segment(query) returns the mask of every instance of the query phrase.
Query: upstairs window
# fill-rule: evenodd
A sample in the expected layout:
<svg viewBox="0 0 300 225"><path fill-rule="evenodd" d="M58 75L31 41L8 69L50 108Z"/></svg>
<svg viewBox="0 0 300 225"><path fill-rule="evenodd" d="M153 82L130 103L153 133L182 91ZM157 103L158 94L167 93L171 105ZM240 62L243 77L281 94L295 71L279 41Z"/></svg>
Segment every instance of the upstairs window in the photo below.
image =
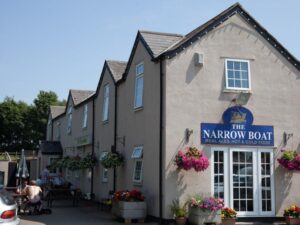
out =
<svg viewBox="0 0 300 225"><path fill-rule="evenodd" d="M71 105L68 109L67 116L68 119L67 124L67 133L69 134L71 133L72 125L72 114L73 108Z"/></svg>
<svg viewBox="0 0 300 225"><path fill-rule="evenodd" d="M134 103L134 107L135 109L139 108L143 106L143 94L144 76L144 65L145 64L141 63L136 66L136 70L135 87L135 92Z"/></svg>
<svg viewBox="0 0 300 225"><path fill-rule="evenodd" d="M88 115L88 105L86 104L84 105L83 114L83 121L82 128L86 128L87 127Z"/></svg>
<svg viewBox="0 0 300 225"><path fill-rule="evenodd" d="M107 121L108 119L109 103L109 84L107 84L104 86L103 101L102 116L102 121Z"/></svg>
<svg viewBox="0 0 300 225"><path fill-rule="evenodd" d="M226 85L226 89L233 90L249 90L251 89L250 76L250 72L249 61L247 60L230 59L226 59L225 61L225 65Z"/></svg>

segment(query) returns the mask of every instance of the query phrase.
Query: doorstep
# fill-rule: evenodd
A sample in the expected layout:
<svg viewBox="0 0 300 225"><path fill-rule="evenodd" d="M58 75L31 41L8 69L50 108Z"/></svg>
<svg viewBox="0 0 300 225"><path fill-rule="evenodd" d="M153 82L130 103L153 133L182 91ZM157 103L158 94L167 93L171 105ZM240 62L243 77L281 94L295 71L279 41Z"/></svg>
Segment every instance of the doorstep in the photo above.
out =
<svg viewBox="0 0 300 225"><path fill-rule="evenodd" d="M285 225L285 218L283 217L239 217L237 220L236 225L272 225Z"/></svg>

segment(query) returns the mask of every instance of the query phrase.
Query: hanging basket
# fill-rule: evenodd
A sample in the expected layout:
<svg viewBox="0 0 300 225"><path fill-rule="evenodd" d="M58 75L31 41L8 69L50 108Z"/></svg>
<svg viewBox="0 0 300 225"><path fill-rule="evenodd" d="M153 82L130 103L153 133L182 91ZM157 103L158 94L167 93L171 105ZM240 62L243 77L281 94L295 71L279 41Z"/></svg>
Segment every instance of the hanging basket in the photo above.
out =
<svg viewBox="0 0 300 225"><path fill-rule="evenodd" d="M300 171L300 154L298 153L294 150L284 150L282 155L281 158L277 159L278 163L283 167L291 171Z"/></svg>

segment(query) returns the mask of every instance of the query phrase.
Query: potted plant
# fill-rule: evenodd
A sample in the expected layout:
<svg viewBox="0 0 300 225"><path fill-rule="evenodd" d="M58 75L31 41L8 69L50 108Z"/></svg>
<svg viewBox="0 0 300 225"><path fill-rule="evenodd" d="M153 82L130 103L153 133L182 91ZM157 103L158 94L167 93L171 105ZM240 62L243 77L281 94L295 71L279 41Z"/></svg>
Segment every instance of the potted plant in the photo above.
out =
<svg viewBox="0 0 300 225"><path fill-rule="evenodd" d="M201 151L194 147L187 147L186 150L186 152L180 151L178 153L175 157L175 158L174 162L178 169L189 170L193 168L196 172L203 171L207 169L209 165L209 161L208 159Z"/></svg>
<svg viewBox="0 0 300 225"><path fill-rule="evenodd" d="M130 223L132 219L137 219L140 221L138 222L143 222L145 217L146 217L147 211L147 207L145 202L145 198L139 190L133 190L131 191L118 191L114 193L113 198L112 208L112 212L115 216L120 217L124 219L126 223Z"/></svg>
<svg viewBox="0 0 300 225"><path fill-rule="evenodd" d="M300 223L300 209L299 207L295 205L291 205L291 206L285 209L284 212L284 216L286 220L286 223L289 225L299 225Z"/></svg>
<svg viewBox="0 0 300 225"><path fill-rule="evenodd" d="M235 225L236 217L237 213L234 209L227 207L226 207L222 209L221 214L222 221L222 225Z"/></svg>
<svg viewBox="0 0 300 225"><path fill-rule="evenodd" d="M101 164L106 168L114 168L123 165L124 161L124 159L122 155L120 153L116 152L108 152L101 160Z"/></svg>
<svg viewBox="0 0 300 225"><path fill-rule="evenodd" d="M206 223L213 223L220 224L221 222L221 210L224 206L224 202L223 199L211 197L202 198L201 196L197 195L190 200L190 205L189 216L188 218L190 223L193 224L198 225L202 225Z"/></svg>
<svg viewBox="0 0 300 225"><path fill-rule="evenodd" d="M177 200L173 200L172 204L170 208L171 208L171 212L172 212L175 218L176 224L179 225L185 225L186 223L188 213L187 210L187 203L185 203L182 207L180 204L178 198Z"/></svg>
<svg viewBox="0 0 300 225"><path fill-rule="evenodd" d="M298 153L294 150L284 150L282 155L281 158L277 159L277 160L281 166L289 170L295 170L300 171L300 154Z"/></svg>

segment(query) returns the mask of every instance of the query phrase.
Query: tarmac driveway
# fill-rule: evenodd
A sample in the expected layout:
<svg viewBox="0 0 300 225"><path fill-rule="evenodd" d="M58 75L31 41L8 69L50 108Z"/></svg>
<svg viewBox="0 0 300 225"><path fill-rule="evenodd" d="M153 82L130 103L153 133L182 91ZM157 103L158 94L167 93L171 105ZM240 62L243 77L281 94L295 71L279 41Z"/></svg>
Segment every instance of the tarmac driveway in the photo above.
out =
<svg viewBox="0 0 300 225"><path fill-rule="evenodd" d="M106 212L102 211L93 204L81 204L77 207L72 207L69 202L60 202L54 204L52 210L52 214L48 215L20 215L21 221L21 225L102 225L124 225L124 223L115 219L110 212ZM141 225L157 225L157 223L150 222L145 224L134 223L132 224Z"/></svg>

